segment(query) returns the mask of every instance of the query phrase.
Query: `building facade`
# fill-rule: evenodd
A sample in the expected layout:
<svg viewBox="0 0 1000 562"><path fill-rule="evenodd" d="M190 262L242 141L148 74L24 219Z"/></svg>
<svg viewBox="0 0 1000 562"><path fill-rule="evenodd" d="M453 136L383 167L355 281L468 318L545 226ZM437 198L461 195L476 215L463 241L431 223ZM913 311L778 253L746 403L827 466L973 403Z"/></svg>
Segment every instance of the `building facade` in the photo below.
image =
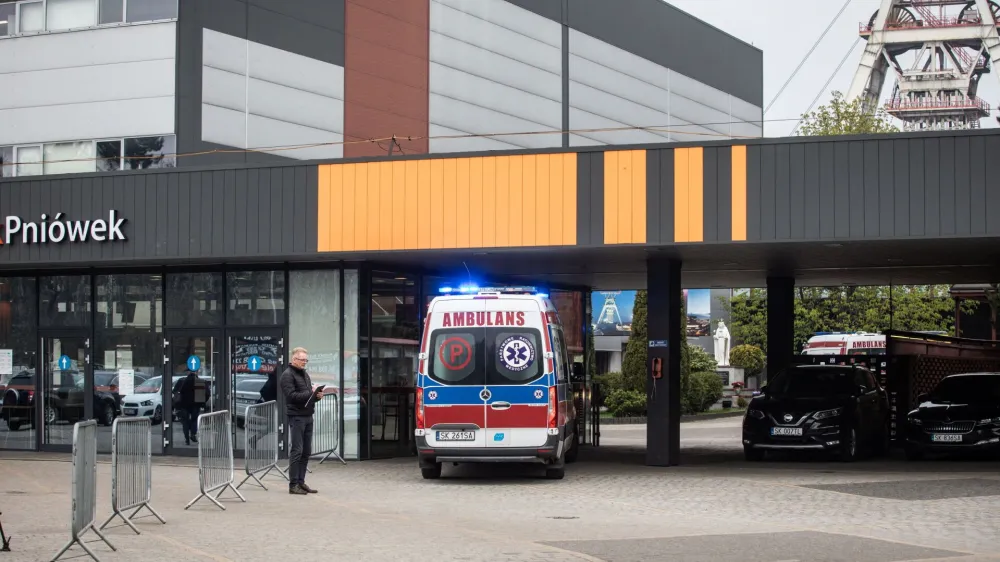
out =
<svg viewBox="0 0 1000 562"><path fill-rule="evenodd" d="M762 53L659 0L416 0L385 2L357 0L0 0L0 131L0 152L4 177L170 167L379 156L392 150L405 154L567 147L762 136Z"/></svg>

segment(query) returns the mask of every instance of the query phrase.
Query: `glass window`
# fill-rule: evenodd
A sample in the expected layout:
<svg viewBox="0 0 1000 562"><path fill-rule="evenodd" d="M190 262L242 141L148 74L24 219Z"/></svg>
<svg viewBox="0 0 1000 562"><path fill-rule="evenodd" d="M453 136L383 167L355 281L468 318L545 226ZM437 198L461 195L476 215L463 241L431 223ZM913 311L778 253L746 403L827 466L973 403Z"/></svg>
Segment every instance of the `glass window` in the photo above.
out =
<svg viewBox="0 0 1000 562"><path fill-rule="evenodd" d="M149 21L163 19L172 19L177 17L177 0L127 0L126 17L128 22L134 22Z"/></svg>
<svg viewBox="0 0 1000 562"><path fill-rule="evenodd" d="M6 36L12 34L15 28L16 4L12 3L7 3L3 4L0 4L0 36Z"/></svg>
<svg viewBox="0 0 1000 562"><path fill-rule="evenodd" d="M773 395L803 397L824 397L838 394L851 395L856 393L858 387L855 383L854 369L836 368L792 368L779 373L768 385L768 392Z"/></svg>
<svg viewBox="0 0 1000 562"><path fill-rule="evenodd" d="M13 147L8 146L6 147L0 147L0 173L0 177L13 177L15 170L14 163L15 163Z"/></svg>
<svg viewBox="0 0 1000 562"><path fill-rule="evenodd" d="M340 298L340 272L336 270L318 270L314 271L293 271L289 273L289 348L304 347L309 351L309 372L314 383L328 385L330 395L340 388L340 339L341 321ZM355 393L351 399L358 399Z"/></svg>
<svg viewBox="0 0 1000 562"><path fill-rule="evenodd" d="M204 272L206 273L169 273L166 277L166 323L171 326L210 326L221 325L223 321L223 279L221 273Z"/></svg>
<svg viewBox="0 0 1000 562"><path fill-rule="evenodd" d="M276 325L285 323L285 275L283 271L248 271L244 272L231 272L227 273L228 310L227 323L237 325Z"/></svg>
<svg viewBox="0 0 1000 562"><path fill-rule="evenodd" d="M50 174L81 173L92 172L96 171L95 156L95 145L91 140L81 142L74 142L45 144L44 149L44 174Z"/></svg>
<svg viewBox="0 0 1000 562"><path fill-rule="evenodd" d="M498 385L524 384L540 376L543 372L542 364L540 356L542 351L539 331L531 329L524 329L513 331L487 328L488 341L492 342L491 349L487 350L491 357L487 362L487 385Z"/></svg>
<svg viewBox="0 0 1000 562"><path fill-rule="evenodd" d="M360 397L359 365L360 357L359 351L360 301L360 276L358 270L346 270L343 277L344 289L344 312L343 316L344 336L344 387L343 391L344 401L343 407L344 431L344 458L360 459L359 438L359 422L361 410Z"/></svg>
<svg viewBox="0 0 1000 562"><path fill-rule="evenodd" d="M40 175L43 173L42 158L42 146L24 146L22 147L17 147L15 154L15 158L17 162L16 175L20 177Z"/></svg>
<svg viewBox="0 0 1000 562"><path fill-rule="evenodd" d="M41 326L46 327L85 327L91 325L91 282L89 276L53 276L40 278L39 285L39 315Z"/></svg>
<svg viewBox="0 0 1000 562"><path fill-rule="evenodd" d="M995 404L1000 403L1000 376L994 375L962 375L947 377L941 380L930 395L931 399L937 402L948 402L961 403L965 402Z"/></svg>
<svg viewBox="0 0 1000 562"><path fill-rule="evenodd" d="M46 0L46 29L53 30L74 29L94 26L96 23L95 4L93 0Z"/></svg>
<svg viewBox="0 0 1000 562"><path fill-rule="evenodd" d="M0 278L0 349L10 351L12 362L10 372L0 372L0 397L2 404L0 411L0 443L7 449L35 449L35 377L37 346L36 318L37 302L35 277L18 278Z"/></svg>
<svg viewBox="0 0 1000 562"><path fill-rule="evenodd" d="M99 9L99 24L108 24L122 22L124 18L124 0L100 0Z"/></svg>
<svg viewBox="0 0 1000 562"><path fill-rule="evenodd" d="M96 335L92 361L95 380L95 391L109 392L121 404L131 395L147 393L139 388L147 381L160 381L164 355L161 326L163 304L161 278L160 274L121 274L117 275L100 275L95 277L96 301ZM153 452L160 452L162 447L162 396L151 398L150 412L153 419ZM99 452L109 452L110 443L99 442ZM106 387L101 383L108 381Z"/></svg>
<svg viewBox="0 0 1000 562"><path fill-rule="evenodd" d="M96 157L99 158L96 164L98 171L106 172L111 171L118 171L121 167L122 148L123 140L117 140L101 141L96 142Z"/></svg>
<svg viewBox="0 0 1000 562"><path fill-rule="evenodd" d="M483 345L481 330L446 330L435 330L430 351L433 352L429 358L430 367L429 372L431 377L439 382L450 385L485 385L485 377L484 370L480 365L479 357L482 353L481 349Z"/></svg>
<svg viewBox="0 0 1000 562"><path fill-rule="evenodd" d="M18 6L19 13L18 32L22 33L43 31L45 27L45 16L43 3L39 1L40 2L22 3Z"/></svg>
<svg viewBox="0 0 1000 562"><path fill-rule="evenodd" d="M175 168L176 139L174 135L128 138L124 140L125 163L123 168L130 169Z"/></svg>

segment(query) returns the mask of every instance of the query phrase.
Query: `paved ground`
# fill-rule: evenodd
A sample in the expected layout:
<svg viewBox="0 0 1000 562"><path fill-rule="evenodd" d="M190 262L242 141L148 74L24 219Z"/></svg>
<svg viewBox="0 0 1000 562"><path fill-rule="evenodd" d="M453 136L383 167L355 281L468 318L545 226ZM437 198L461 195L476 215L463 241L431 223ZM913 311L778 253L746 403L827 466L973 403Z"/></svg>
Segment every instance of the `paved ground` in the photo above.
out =
<svg viewBox="0 0 1000 562"><path fill-rule="evenodd" d="M445 480L423 481L412 459L317 466L309 481L321 494L305 497L287 495L282 481L268 477L269 491L243 486L247 503L227 499L223 512L203 500L186 512L182 507L197 495L197 471L185 459L157 459L154 468L154 505L168 522L162 526L150 518L140 520L141 536L117 525L106 534L119 550L115 553L99 542L87 542L104 561L230 561L297 560L588 561L629 562L661 560L770 562L800 560L875 562L934 559L961 562L1000 560L1000 527L996 519L1000 502L1000 465L995 463L935 461L910 465L894 459L842 464L822 460L743 463L739 454L739 418L687 423L682 430L686 466L664 469L641 466L644 428L631 426L604 427L601 449L586 451L562 481L545 481L537 469L491 466L445 468ZM70 466L64 456L0 453L0 509L15 552L0 554L0 560L49 560L68 539ZM109 465L99 465L99 520L110 515ZM69 552L83 561L79 547Z"/></svg>

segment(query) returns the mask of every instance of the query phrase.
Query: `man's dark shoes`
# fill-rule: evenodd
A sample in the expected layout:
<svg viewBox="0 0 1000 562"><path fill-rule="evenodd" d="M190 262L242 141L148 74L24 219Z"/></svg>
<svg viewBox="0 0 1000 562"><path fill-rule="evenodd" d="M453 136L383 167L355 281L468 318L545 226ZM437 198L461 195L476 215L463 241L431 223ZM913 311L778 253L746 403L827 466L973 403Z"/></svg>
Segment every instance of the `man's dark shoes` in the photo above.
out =
<svg viewBox="0 0 1000 562"><path fill-rule="evenodd" d="M305 495L309 493L301 486L296 484L289 487L289 494L300 495Z"/></svg>
<svg viewBox="0 0 1000 562"><path fill-rule="evenodd" d="M304 484L300 484L300 488L304 490L307 493L309 493L313 494L318 493L318 491L314 489L303 483Z"/></svg>

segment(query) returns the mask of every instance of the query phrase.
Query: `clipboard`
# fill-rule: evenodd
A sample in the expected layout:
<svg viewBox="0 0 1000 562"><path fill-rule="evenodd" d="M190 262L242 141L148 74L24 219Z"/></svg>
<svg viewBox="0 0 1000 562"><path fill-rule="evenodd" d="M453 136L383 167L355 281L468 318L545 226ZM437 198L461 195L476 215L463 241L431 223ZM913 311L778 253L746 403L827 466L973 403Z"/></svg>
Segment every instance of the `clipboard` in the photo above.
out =
<svg viewBox="0 0 1000 562"><path fill-rule="evenodd" d="M312 402L316 395L316 393L323 391L325 389L326 385L319 385L313 392L310 397L307 401L305 405L305 406L309 406L311 402Z"/></svg>

